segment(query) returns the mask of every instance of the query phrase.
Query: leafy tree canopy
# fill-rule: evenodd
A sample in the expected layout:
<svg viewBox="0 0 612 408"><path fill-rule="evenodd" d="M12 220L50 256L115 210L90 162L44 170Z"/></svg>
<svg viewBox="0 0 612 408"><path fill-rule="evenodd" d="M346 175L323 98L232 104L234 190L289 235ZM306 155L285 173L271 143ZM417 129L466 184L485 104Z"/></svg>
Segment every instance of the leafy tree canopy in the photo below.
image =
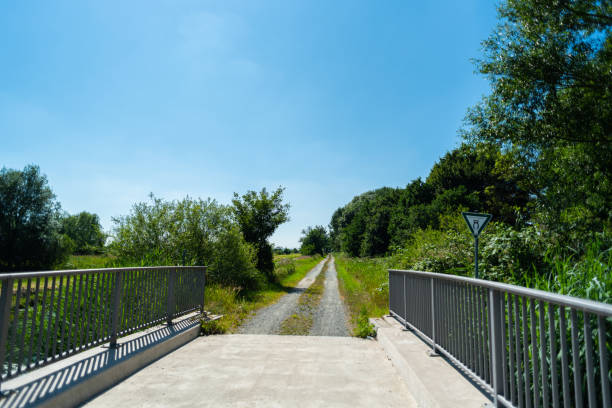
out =
<svg viewBox="0 0 612 408"><path fill-rule="evenodd" d="M55 200L55 196L48 185L47 178L41 174L38 166L28 165L21 171L3 168L0 172L0 268L7 271L49 269L63 262L68 254L69 247L65 239L60 233L60 204Z"/></svg>
<svg viewBox="0 0 612 408"><path fill-rule="evenodd" d="M493 91L467 113L463 135L470 142L491 142L503 147L512 157L506 163L506 170L514 174L523 189L535 197L535 220L569 237L583 236L593 230L600 231L611 226L612 214L609 204L612 200L611 166L612 150L612 2L597 0L506 0L499 5L499 24L484 44L484 57L476 61L477 69L489 79Z"/></svg>
<svg viewBox="0 0 612 408"><path fill-rule="evenodd" d="M300 239L301 244L300 253L307 255L319 254L323 255L329 252L330 248L329 236L324 226L315 226L314 228L309 226L301 232L303 236Z"/></svg>
<svg viewBox="0 0 612 408"><path fill-rule="evenodd" d="M83 211L75 215L68 215L63 218L61 222L61 232L70 238L74 242L75 248L75 253L82 254L88 254L100 252L103 247L106 240L106 235L102 230L98 215Z"/></svg>
<svg viewBox="0 0 612 408"><path fill-rule="evenodd" d="M280 187L270 194L264 187L259 193L254 191L249 191L241 196L235 193L232 201L233 205L233 214L247 242L251 243L255 246L257 253L257 268L271 275L274 268L272 248L268 241L268 239L280 225L289 220L288 216L290 205L283 202L284 187Z"/></svg>

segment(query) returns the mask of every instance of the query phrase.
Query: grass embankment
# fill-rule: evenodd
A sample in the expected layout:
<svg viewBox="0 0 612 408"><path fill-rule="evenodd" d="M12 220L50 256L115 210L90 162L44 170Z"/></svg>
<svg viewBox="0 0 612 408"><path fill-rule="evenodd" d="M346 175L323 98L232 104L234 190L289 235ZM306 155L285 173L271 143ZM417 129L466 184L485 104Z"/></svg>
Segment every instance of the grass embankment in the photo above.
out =
<svg viewBox="0 0 612 408"><path fill-rule="evenodd" d="M310 287L303 292L300 296L296 312L282 322L281 325L280 334L287 335L308 335L313 324L313 319L314 313L320 302L324 291L325 275L329 261L328 259L317 277Z"/></svg>
<svg viewBox="0 0 612 408"><path fill-rule="evenodd" d="M205 309L214 314L222 314L223 318L212 323L203 323L203 332L210 334L234 332L244 320L257 310L273 303L285 294L301 280L322 258L318 256L309 257L301 256L282 257L275 258L275 273L278 283L269 283L256 291L245 292L239 289L217 285L208 285L205 291Z"/></svg>
<svg viewBox="0 0 612 408"><path fill-rule="evenodd" d="M339 290L350 312L349 322L354 336L365 337L373 334L372 329L369 324L368 317L380 317L388 313L388 277L386 259L382 258L367 259L351 258L343 254L335 254L335 260L339 283Z"/></svg>
<svg viewBox="0 0 612 408"><path fill-rule="evenodd" d="M56 269L66 270L67 269L92 269L105 268L112 267L113 262L116 260L116 257L111 255L105 254L100 255L72 255L66 260L67 261Z"/></svg>

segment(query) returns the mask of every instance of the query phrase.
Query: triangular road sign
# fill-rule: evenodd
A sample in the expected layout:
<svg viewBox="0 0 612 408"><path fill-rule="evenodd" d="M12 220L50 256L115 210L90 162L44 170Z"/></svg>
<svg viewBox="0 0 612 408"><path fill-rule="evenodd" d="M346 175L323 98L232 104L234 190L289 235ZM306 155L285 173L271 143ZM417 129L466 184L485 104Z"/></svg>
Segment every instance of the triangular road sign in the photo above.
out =
<svg viewBox="0 0 612 408"><path fill-rule="evenodd" d="M464 218L474 237L478 237L482 231L488 223L492 217L492 215L483 213L461 212Z"/></svg>

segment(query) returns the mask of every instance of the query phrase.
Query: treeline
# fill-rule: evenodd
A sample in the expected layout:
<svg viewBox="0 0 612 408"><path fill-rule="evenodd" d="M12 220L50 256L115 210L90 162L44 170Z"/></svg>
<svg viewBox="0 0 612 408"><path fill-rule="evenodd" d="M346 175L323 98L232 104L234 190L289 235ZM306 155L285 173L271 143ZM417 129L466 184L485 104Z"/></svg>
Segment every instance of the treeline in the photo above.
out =
<svg viewBox="0 0 612 408"><path fill-rule="evenodd" d="M194 199L187 197L181 200L169 201L150 195L150 201L135 203L127 215L113 218L114 227L110 237L103 232L97 215L86 212L71 216L61 210L61 206L38 167L30 165L21 170L3 168L0 172L0 272L51 269L62 266L70 254L94 254L105 253L110 255L106 266L192 265L207 265L209 269L209 282L249 290L276 279L274 272L273 249L268 240L278 226L288 220L289 205L283 202L283 187L269 193L264 187L260 192L250 191L242 195L235 194L231 205L222 205L211 199Z"/></svg>
<svg viewBox="0 0 612 408"><path fill-rule="evenodd" d="M515 226L523 225L528 216L529 195L511 174L506 174L498 169L498 163L505 159L500 150L491 145L480 144L476 146L464 145L448 153L435 164L426 180L416 179L403 188L391 188L385 187L356 196L351 202L335 211L330 221L330 234L333 248L356 256L378 256L387 254L391 248L400 247L408 241L416 230L428 228L439 229L441 215L456 213L461 210L485 210L493 214L495 220Z"/></svg>

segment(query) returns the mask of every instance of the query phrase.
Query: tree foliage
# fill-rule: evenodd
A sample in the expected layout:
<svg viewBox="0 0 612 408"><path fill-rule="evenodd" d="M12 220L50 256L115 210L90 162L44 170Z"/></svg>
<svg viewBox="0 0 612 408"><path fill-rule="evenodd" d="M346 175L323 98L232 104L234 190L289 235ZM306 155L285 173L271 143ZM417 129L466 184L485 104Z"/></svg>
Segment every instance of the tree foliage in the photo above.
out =
<svg viewBox="0 0 612 408"><path fill-rule="evenodd" d="M411 239L414 231L427 228L440 228L440 216L463 209L491 212L497 220L516 225L523 219L529 197L527 193L519 187L517 180L500 165L505 157L497 147L481 144L476 146L463 145L442 157L433 167L425 182L417 179L407 185L404 189L382 188L356 196L351 202L334 212L330 224L331 243L334 249L343 251L355 256L372 256L385 254L393 247L401 246Z"/></svg>
<svg viewBox="0 0 612 408"><path fill-rule="evenodd" d="M86 254L99 253L104 246L106 239L106 235L102 230L98 215L84 211L78 214L64 216L61 221L61 232L71 239L75 247L74 252L78 254Z"/></svg>
<svg viewBox="0 0 612 408"><path fill-rule="evenodd" d="M5 271L47 269L56 266L64 261L69 251L69 246L65 239L60 233L60 206L48 184L46 176L40 174L38 166L28 165L21 171L3 168L0 172L0 268Z"/></svg>
<svg viewBox="0 0 612 408"><path fill-rule="evenodd" d="M484 44L484 57L476 62L478 70L489 78L493 91L468 112L463 135L471 142L489 142L501 146L513 155L509 169L517 174L523 188L536 197L537 220L567 235L580 236L593 229L601 231L604 226L610 227L612 191L610 179L612 151L612 4L608 1L584 0L506 0L499 5L499 24Z"/></svg>
<svg viewBox="0 0 612 408"><path fill-rule="evenodd" d="M310 227L310 226L301 231L303 236L300 239L301 244L300 253L304 255L311 255L318 254L323 255L329 252L330 248L330 240L327 231L324 226L320 226Z"/></svg>
<svg viewBox="0 0 612 408"><path fill-rule="evenodd" d="M179 201L166 201L151 195L150 202L136 203L129 214L112 220L115 224L114 239L111 245L112 250L123 262L158 265L163 264L174 264L205 265L209 267L209 278L211 282L246 288L253 288L259 284L261 277L255 267L254 248L247 243L232 218L230 208L219 204L214 200L191 199L187 197Z"/></svg>
<svg viewBox="0 0 612 408"><path fill-rule="evenodd" d="M290 219L288 215L290 205L287 203L283 203L283 198L284 188L281 187L270 193L264 187L259 193L254 191L249 191L241 196L235 193L232 201L233 205L232 209L234 217L240 227L245 239L254 246L257 254L257 268L261 271L267 273L271 279L274 267L272 247L268 240L279 226Z"/></svg>

